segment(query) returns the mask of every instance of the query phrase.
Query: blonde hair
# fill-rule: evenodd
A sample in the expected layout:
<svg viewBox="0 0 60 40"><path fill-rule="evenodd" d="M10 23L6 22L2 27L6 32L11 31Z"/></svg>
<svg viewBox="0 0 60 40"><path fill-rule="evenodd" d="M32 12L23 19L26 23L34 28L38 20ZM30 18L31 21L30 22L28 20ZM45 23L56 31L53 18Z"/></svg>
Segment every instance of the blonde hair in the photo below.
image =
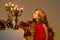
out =
<svg viewBox="0 0 60 40"><path fill-rule="evenodd" d="M43 23L47 26L49 26L46 15L46 12L41 9L35 9L35 11L34 12L39 10L39 12L40 10L42 14L39 14L40 20L39 21Z"/></svg>

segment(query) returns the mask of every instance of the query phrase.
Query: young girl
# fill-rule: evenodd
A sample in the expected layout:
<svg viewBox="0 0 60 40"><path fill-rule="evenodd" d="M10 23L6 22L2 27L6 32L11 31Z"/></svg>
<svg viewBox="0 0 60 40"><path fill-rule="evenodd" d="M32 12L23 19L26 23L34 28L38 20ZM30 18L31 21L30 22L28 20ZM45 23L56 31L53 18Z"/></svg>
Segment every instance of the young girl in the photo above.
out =
<svg viewBox="0 0 60 40"><path fill-rule="evenodd" d="M46 26L48 26L48 24L45 12L41 9L36 9L33 14L33 20L35 23L34 30L35 28L34 36L33 40L48 40L48 31Z"/></svg>

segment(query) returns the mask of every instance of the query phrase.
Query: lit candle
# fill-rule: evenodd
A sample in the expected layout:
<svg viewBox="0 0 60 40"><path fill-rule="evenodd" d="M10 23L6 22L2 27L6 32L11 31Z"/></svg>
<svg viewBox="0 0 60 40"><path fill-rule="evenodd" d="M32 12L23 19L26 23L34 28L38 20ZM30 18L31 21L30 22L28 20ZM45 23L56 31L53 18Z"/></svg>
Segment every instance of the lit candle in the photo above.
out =
<svg viewBox="0 0 60 40"><path fill-rule="evenodd" d="M16 5L15 7L17 8L19 6Z"/></svg>
<svg viewBox="0 0 60 40"><path fill-rule="evenodd" d="M14 7L14 4L11 4L12 7Z"/></svg>
<svg viewBox="0 0 60 40"><path fill-rule="evenodd" d="M11 5L11 2L9 2L9 5Z"/></svg>
<svg viewBox="0 0 60 40"><path fill-rule="evenodd" d="M20 8L21 14L23 12L23 8Z"/></svg>
<svg viewBox="0 0 60 40"><path fill-rule="evenodd" d="M17 8L18 11L21 9Z"/></svg>
<svg viewBox="0 0 60 40"><path fill-rule="evenodd" d="M7 7L8 5L6 2L5 6Z"/></svg>
<svg viewBox="0 0 60 40"><path fill-rule="evenodd" d="M16 10L16 7L14 7L14 10Z"/></svg>
<svg viewBox="0 0 60 40"><path fill-rule="evenodd" d="M20 8L20 10L23 10L23 8Z"/></svg>

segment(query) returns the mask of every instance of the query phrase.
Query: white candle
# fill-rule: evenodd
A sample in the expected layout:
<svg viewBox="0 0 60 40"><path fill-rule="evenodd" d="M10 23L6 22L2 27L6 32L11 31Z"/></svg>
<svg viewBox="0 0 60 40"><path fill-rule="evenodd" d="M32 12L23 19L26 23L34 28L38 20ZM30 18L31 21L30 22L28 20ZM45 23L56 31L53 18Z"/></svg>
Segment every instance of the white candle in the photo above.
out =
<svg viewBox="0 0 60 40"><path fill-rule="evenodd" d="M23 12L23 8L20 8L21 14Z"/></svg>
<svg viewBox="0 0 60 40"><path fill-rule="evenodd" d="M9 2L9 5L11 5L11 2Z"/></svg>
<svg viewBox="0 0 60 40"><path fill-rule="evenodd" d="M5 6L7 7L8 5L6 2Z"/></svg>
<svg viewBox="0 0 60 40"><path fill-rule="evenodd" d="M19 6L16 5L15 7L17 8Z"/></svg>
<svg viewBox="0 0 60 40"><path fill-rule="evenodd" d="M16 10L16 7L14 7L14 10Z"/></svg>
<svg viewBox="0 0 60 40"><path fill-rule="evenodd" d="M21 9L17 8L18 11Z"/></svg>
<svg viewBox="0 0 60 40"><path fill-rule="evenodd" d="M23 10L23 8L20 8L20 10Z"/></svg>
<svg viewBox="0 0 60 40"><path fill-rule="evenodd" d="M11 4L12 7L14 7L14 4Z"/></svg>

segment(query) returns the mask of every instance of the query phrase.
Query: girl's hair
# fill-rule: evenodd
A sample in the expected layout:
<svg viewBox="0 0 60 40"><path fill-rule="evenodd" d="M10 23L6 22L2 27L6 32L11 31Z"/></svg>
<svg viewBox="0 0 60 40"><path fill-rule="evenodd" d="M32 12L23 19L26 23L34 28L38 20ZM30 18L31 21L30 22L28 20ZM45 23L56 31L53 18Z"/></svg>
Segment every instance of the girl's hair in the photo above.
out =
<svg viewBox="0 0 60 40"><path fill-rule="evenodd" d="M39 15L40 19L38 20L42 23L43 23L48 27L49 26L46 15L46 12L41 9L37 9L33 12L40 10L38 11L41 11L42 15L40 13Z"/></svg>

